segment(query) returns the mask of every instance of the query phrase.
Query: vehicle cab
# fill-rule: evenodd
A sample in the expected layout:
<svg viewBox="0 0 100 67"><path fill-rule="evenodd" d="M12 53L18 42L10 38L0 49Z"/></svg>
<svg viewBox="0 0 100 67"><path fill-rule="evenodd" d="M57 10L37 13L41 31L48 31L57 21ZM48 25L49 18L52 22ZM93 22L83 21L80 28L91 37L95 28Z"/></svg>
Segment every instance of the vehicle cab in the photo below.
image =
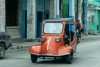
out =
<svg viewBox="0 0 100 67"><path fill-rule="evenodd" d="M43 58L48 57L62 57L65 61L66 59L67 63L71 63L73 58L73 55L76 50L77 42L77 38L74 33L74 31L70 31L70 24L74 24L74 20L70 18L64 19L65 18L61 19L56 19L44 20L42 26L42 31L41 44L34 45L31 47L30 48L31 61L34 62L36 62L38 58L43 57Z"/></svg>

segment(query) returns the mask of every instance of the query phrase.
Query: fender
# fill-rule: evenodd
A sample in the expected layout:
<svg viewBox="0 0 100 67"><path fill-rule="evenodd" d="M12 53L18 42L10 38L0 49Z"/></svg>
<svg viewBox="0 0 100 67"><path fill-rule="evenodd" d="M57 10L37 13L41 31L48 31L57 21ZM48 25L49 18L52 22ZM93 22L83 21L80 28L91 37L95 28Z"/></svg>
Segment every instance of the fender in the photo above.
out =
<svg viewBox="0 0 100 67"><path fill-rule="evenodd" d="M7 45L6 47L5 42L4 40L0 40L0 43L3 43L5 47L5 49L7 49Z"/></svg>

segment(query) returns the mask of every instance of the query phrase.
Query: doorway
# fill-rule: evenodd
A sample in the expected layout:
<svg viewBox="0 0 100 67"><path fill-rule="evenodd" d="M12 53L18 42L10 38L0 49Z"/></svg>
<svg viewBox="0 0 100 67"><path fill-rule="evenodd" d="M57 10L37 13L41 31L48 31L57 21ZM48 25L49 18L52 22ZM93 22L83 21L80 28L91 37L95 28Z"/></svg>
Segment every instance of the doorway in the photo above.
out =
<svg viewBox="0 0 100 67"><path fill-rule="evenodd" d="M7 0L6 1L6 26L18 26L17 19L18 5L17 7L18 3L17 1L19 0L9 0L11 1Z"/></svg>
<svg viewBox="0 0 100 67"><path fill-rule="evenodd" d="M20 8L19 7L20 3L19 5L20 0L9 0L11 1L7 0L6 1L6 31L10 33L11 33L11 34L13 38L17 38L21 37L21 30L20 26L21 22L19 20L20 17L19 12Z"/></svg>

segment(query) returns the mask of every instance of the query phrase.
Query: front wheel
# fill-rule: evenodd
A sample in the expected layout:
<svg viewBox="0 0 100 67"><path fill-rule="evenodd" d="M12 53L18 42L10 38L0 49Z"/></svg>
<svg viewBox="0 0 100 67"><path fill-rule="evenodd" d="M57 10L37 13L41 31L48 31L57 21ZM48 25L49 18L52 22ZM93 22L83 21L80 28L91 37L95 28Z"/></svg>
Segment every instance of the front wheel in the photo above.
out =
<svg viewBox="0 0 100 67"><path fill-rule="evenodd" d="M34 64L37 60L38 58L38 56L31 54L31 60Z"/></svg>
<svg viewBox="0 0 100 67"><path fill-rule="evenodd" d="M73 57L73 50L70 54L70 55L67 56L67 63L70 64L72 63Z"/></svg>
<svg viewBox="0 0 100 67"><path fill-rule="evenodd" d="M5 47L3 43L0 43L0 59L3 59L5 56Z"/></svg>

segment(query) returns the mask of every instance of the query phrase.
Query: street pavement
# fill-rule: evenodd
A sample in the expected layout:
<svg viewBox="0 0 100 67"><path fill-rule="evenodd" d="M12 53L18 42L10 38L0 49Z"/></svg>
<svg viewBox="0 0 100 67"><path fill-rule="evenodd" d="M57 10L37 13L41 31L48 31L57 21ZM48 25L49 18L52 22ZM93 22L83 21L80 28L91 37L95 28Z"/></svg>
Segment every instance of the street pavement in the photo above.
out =
<svg viewBox="0 0 100 67"><path fill-rule="evenodd" d="M72 64L67 64L66 61L60 60L61 59L54 60L54 58L42 59L39 58L37 61L37 63L32 63L30 57L29 50L27 49L11 50L6 51L6 57L4 59L0 59L0 67L100 67L100 41L98 40L93 41L95 40L92 41L82 42L77 46L77 53L78 51L77 55L74 56L74 60L73 60Z"/></svg>
<svg viewBox="0 0 100 67"><path fill-rule="evenodd" d="M28 48L33 45L40 44L40 42L38 42L38 39L34 40L30 40L22 39L18 38L20 39L13 39L13 44L11 48L9 49L19 49ZM96 40L100 40L100 35L87 35L89 36L83 35L81 39L80 38L80 42L84 42Z"/></svg>

